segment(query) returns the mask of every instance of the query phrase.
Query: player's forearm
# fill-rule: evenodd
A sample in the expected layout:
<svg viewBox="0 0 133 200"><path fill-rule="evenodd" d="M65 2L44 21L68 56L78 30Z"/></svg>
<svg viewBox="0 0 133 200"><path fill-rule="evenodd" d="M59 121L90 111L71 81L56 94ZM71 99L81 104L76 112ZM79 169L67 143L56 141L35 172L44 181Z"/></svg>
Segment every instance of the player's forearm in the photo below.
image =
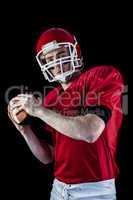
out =
<svg viewBox="0 0 133 200"><path fill-rule="evenodd" d="M89 142L94 142L94 140L98 137L101 132L102 127L100 128L101 119L95 115L93 114L88 114L86 117L84 116L70 117L61 115L61 114L48 109L43 108L37 111L37 113L38 117L49 125L51 126L62 134L77 140L81 140Z"/></svg>
<svg viewBox="0 0 133 200"><path fill-rule="evenodd" d="M51 162L52 162L53 158L52 152L50 147L47 143L43 141L43 142L39 140L35 134L33 132L31 128L29 128L24 131L26 132L23 132L23 136L31 151L37 159L41 161L42 163L47 164Z"/></svg>

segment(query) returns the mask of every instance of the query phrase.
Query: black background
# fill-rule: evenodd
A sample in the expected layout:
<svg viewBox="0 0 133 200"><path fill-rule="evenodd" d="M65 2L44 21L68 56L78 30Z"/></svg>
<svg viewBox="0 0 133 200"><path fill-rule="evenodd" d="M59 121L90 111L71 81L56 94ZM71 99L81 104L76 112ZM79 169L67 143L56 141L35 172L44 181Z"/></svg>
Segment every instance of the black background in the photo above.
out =
<svg viewBox="0 0 133 200"><path fill-rule="evenodd" d="M126 86L128 83L129 54L129 46L130 41L129 36L129 17L126 12L127 8L120 9L120 7L115 5L103 5L106 7L87 6L77 5L80 7L72 6L60 8L52 4L47 6L34 6L34 9L30 7L18 5L18 9L11 9L10 12L6 11L2 21L1 39L2 61L1 85L1 126L1 133L2 137L1 142L2 152L2 162L3 170L1 170L3 177L2 182L6 189L6 193L15 198L37 196L37 199L48 199L49 193L51 189L53 164L45 166L34 157L28 148L24 140L11 123L8 118L6 109L7 105L5 99L5 93L10 86L19 85L27 86L29 90L42 92L44 85L50 84L46 81L45 81L36 62L34 49L36 41L41 32L51 27L60 27L65 28L76 36L80 44L86 69L96 65L113 65L121 71ZM129 165L129 144L128 121L128 117L124 115L123 123L120 131L121 135L119 142L117 159L120 170L120 175L118 178L117 183L118 199L129 200L129 176L130 172ZM41 137L41 130L37 129L38 136Z"/></svg>

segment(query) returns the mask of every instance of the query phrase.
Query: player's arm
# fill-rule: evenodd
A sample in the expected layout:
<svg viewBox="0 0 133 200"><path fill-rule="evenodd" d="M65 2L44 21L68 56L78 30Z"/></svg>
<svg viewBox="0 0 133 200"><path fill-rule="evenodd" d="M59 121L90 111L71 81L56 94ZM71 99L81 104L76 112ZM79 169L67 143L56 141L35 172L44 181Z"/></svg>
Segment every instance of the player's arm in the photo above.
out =
<svg viewBox="0 0 133 200"><path fill-rule="evenodd" d="M48 164L52 162L53 160L54 151L54 147L51 145L49 145L44 139L43 141L39 139L38 138L33 132L31 128L29 128L22 133L25 140L34 156L40 161L44 164Z"/></svg>
<svg viewBox="0 0 133 200"><path fill-rule="evenodd" d="M96 114L89 113L83 116L79 116L73 117L64 116L51 110L43 108L36 110L36 115L42 120L64 135L65 135L74 139L86 141L92 143L96 141L103 131L105 127L105 120L101 117Z"/></svg>
<svg viewBox="0 0 133 200"><path fill-rule="evenodd" d="M105 127L105 123L103 119L100 117L99 117L97 113L89 113L84 116L69 117L67 116L61 115L61 114L51 110L47 109L42 106L36 106L34 102L34 97L31 95L17 95L19 96L14 99L18 100L18 106L20 106L19 110L24 109L29 115L34 116L39 118L43 121L64 135L65 135L72 138L77 140L81 140L86 141L91 143L96 141L103 131Z"/></svg>
<svg viewBox="0 0 133 200"><path fill-rule="evenodd" d="M42 163L47 164L52 162L53 161L54 147L50 145L45 141L40 140L34 133L30 126L28 125L20 125L15 122L12 118L9 110L9 105L8 107L8 115L11 120L17 129L21 134L25 140L29 147L31 151L37 159L41 161Z"/></svg>

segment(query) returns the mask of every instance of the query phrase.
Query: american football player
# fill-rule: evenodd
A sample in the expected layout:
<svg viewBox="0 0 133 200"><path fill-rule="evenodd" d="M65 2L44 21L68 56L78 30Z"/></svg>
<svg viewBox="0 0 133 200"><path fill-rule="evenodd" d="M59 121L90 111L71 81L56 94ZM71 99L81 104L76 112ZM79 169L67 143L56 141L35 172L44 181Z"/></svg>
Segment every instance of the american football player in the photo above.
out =
<svg viewBox="0 0 133 200"><path fill-rule="evenodd" d="M42 163L47 164L54 161L54 178L53 187L51 193L51 200L71 199L72 200L103 200L101 199L116 200L116 195L115 180L119 172L116 160L116 153L119 131L122 121L121 97L123 90L123 80L119 71L114 66L96 66L83 72L82 70L84 65L82 59L80 46L74 35L67 31L61 28L50 28L42 33L37 42L36 49L36 58L45 79L51 82L57 81L59 85L45 96L43 103L36 107L36 100L33 95L23 94L18 95L10 101L9 116L19 131L23 136L32 152ZM29 125L22 125L18 124L11 118L11 114L14 109L18 111L23 110L29 115L41 119L44 123L44 129L49 131L53 140L52 146L45 142L40 141Z"/></svg>

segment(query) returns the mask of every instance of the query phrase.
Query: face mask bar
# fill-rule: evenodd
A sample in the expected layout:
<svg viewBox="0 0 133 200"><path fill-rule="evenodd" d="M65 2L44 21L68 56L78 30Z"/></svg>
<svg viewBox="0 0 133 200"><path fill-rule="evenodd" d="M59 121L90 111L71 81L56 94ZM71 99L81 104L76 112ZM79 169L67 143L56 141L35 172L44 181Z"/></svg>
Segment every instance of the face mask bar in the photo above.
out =
<svg viewBox="0 0 133 200"><path fill-rule="evenodd" d="M55 43L47 46L48 47L43 47L43 49L37 54L36 58L38 63L45 78L47 80L50 82L57 81L65 81L65 78L75 72L75 69L81 67L82 65L82 59L80 58L78 58L76 47L76 43L74 46L72 43L66 42L68 43L56 43L56 46ZM52 51L63 48L65 48L63 47L68 48L68 55L60 58L58 58L53 61L51 61L47 63L45 58L46 54ZM54 76L53 75L51 72L51 70L52 68L57 66L57 64L60 68L60 70L61 74ZM64 66L65 64L69 64L70 65L70 69L69 70L64 72ZM47 50L50 49L50 51Z"/></svg>

